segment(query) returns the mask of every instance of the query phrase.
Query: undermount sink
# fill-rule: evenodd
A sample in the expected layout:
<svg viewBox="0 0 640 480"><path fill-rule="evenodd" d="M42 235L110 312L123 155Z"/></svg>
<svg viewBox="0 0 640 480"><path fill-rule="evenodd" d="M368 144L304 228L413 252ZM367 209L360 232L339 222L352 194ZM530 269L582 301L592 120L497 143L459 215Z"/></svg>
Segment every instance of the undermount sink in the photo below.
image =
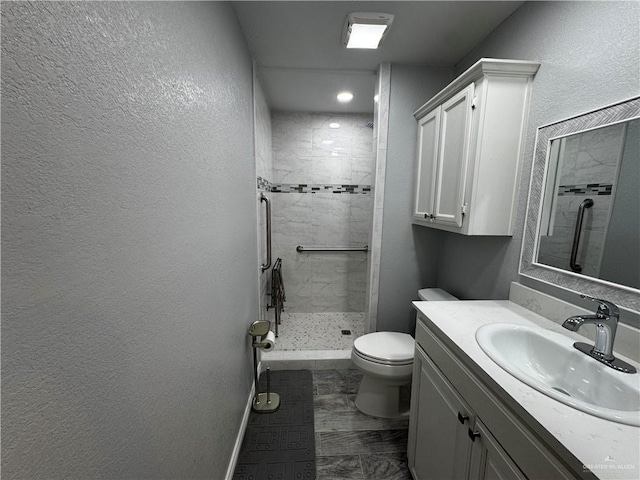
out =
<svg viewBox="0 0 640 480"><path fill-rule="evenodd" d="M619 423L636 426L640 426L640 375L619 372L596 361L573 347L574 340L564 335L541 328L502 323L481 326L476 333L476 340L484 352L501 367L519 380L542 393L558 401L589 414Z"/></svg>

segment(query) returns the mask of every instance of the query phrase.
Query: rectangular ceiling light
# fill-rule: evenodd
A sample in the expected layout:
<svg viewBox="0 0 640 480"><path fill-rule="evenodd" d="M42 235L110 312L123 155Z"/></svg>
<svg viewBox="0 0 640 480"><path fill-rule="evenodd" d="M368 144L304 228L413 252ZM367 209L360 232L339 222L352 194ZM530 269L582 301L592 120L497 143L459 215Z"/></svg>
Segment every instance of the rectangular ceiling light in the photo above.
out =
<svg viewBox="0 0 640 480"><path fill-rule="evenodd" d="M342 41L345 48L373 49L377 49L386 35L390 26L394 19L394 15L383 13L350 13L347 17L344 28Z"/></svg>

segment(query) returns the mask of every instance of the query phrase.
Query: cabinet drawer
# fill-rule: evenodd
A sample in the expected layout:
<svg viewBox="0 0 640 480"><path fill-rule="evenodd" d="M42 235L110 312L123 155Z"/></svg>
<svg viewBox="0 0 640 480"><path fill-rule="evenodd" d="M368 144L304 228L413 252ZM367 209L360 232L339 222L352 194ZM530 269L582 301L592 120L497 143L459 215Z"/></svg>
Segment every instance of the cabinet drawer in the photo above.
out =
<svg viewBox="0 0 640 480"><path fill-rule="evenodd" d="M573 458L572 469L577 473L571 473L562 460L553 453L548 446L536 437L534 433L471 372L422 322L428 322L420 313L416 326L416 342L427 354L455 389L475 412L495 439L508 454L514 462L527 477L532 479L551 478L556 479L581 477L586 478L594 478L590 472L581 472L577 460Z"/></svg>

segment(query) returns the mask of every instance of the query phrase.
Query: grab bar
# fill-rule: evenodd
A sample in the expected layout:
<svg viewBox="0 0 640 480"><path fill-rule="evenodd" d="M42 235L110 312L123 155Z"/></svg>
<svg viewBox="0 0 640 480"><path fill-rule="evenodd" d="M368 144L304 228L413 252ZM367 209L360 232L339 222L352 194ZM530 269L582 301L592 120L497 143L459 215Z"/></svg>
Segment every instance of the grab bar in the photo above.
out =
<svg viewBox="0 0 640 480"><path fill-rule="evenodd" d="M262 192L261 194L260 201L266 203L266 240L267 258L266 263L261 265L261 269L263 272L271 267L271 257L272 256L271 249L271 203L270 199L266 197Z"/></svg>
<svg viewBox="0 0 640 480"><path fill-rule="evenodd" d="M573 240L570 262L570 267L573 272L579 273L582 271L582 267L576 263L578 252L579 243L580 239L584 214L585 209L590 208L595 204L592 199L588 198L583 201L580 205L578 209L578 214L576 222Z"/></svg>
<svg viewBox="0 0 640 480"><path fill-rule="evenodd" d="M353 251L357 251L368 252L368 245L361 247L309 247L297 246L295 251L302 252L330 252Z"/></svg>

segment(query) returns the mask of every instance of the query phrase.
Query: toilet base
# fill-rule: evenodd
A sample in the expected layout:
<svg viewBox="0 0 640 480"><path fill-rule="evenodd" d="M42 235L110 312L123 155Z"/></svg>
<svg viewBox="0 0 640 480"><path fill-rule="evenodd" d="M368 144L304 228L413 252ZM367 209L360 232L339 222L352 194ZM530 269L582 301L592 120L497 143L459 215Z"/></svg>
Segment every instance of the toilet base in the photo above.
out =
<svg viewBox="0 0 640 480"><path fill-rule="evenodd" d="M364 374L355 402L357 409L364 414L376 417L385 418L401 418L406 417L410 414L408 408L401 412L400 392L400 388L409 384L411 380L393 381L386 381Z"/></svg>

